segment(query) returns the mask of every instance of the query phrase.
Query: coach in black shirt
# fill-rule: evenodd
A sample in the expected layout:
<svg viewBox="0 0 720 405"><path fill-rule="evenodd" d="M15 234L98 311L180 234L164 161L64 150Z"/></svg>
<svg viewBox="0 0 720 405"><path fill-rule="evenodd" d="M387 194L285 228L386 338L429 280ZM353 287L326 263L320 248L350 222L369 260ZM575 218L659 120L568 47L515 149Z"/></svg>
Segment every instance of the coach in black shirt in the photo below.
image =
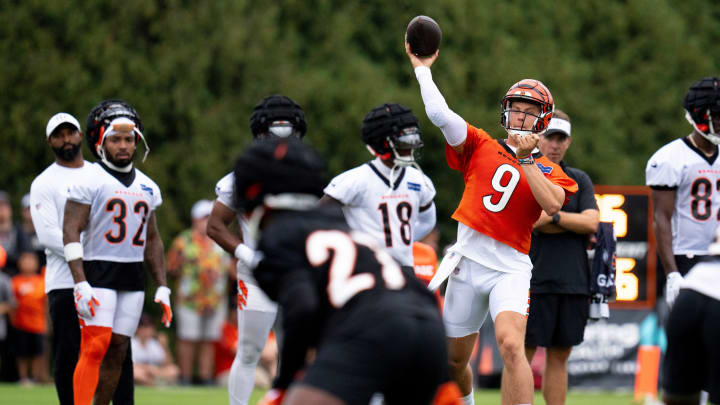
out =
<svg viewBox="0 0 720 405"><path fill-rule="evenodd" d="M596 232L598 224L598 212L593 185L588 175L581 170L570 167L562 160L571 142L571 127L569 117L564 112L556 110L547 130L538 144L540 151L552 161L559 164L569 177L578 183L578 191L556 215L548 216L543 212L534 226L530 254L533 265L529 314L526 333L526 356L530 362L538 345L547 348L546 366L543 379L543 395L548 405L564 404L567 390L567 361L573 346L582 342L589 309L589 266L586 248L588 236Z"/></svg>

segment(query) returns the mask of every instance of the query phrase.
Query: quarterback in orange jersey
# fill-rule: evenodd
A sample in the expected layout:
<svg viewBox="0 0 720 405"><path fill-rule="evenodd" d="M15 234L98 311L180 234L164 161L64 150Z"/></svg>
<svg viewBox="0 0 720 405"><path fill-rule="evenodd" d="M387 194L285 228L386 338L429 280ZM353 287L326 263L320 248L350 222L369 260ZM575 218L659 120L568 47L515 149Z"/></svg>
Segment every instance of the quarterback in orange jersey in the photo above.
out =
<svg viewBox="0 0 720 405"><path fill-rule="evenodd" d="M406 42L406 52L414 69L428 117L441 130L446 139L446 157L449 167L463 173L465 186L461 202L452 217L458 222L458 241L450 248L436 277L445 277L450 273L446 294L443 317L448 338L451 370L460 387L465 404L473 404L472 389L472 373L468 363L478 331L489 312L495 324L496 339L504 365L502 404L531 404L533 394L533 382L530 367L524 356L524 340L532 264L528 256L532 227L543 209L550 216L554 215L577 189L577 184L536 149L539 137L546 129L554 111L553 97L547 87L538 80L524 79L513 85L502 99L501 124L507 133L507 139L495 140L484 131L471 125L450 109L433 80L430 67L438 57L438 52L428 57L420 58L411 53Z"/></svg>

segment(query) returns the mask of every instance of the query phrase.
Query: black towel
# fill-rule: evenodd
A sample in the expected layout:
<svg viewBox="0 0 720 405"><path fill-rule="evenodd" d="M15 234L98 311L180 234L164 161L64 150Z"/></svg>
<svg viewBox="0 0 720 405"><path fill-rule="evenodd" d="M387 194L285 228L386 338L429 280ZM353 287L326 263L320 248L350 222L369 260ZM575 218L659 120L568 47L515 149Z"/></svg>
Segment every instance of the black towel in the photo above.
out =
<svg viewBox="0 0 720 405"><path fill-rule="evenodd" d="M598 228L596 236L597 242L591 267L590 282L590 290L592 297L590 311L590 319L609 318L609 312L607 302L615 299L616 293L615 281L616 267L616 246L617 244L612 223L600 222Z"/></svg>

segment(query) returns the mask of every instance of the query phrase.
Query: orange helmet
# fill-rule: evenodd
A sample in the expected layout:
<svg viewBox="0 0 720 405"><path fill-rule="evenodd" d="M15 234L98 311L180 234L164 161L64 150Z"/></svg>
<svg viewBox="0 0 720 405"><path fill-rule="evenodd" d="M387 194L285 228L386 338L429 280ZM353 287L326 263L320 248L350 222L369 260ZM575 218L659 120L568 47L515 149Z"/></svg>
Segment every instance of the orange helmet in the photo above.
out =
<svg viewBox="0 0 720 405"><path fill-rule="evenodd" d="M501 124L504 128L509 129L509 119L510 105L513 100L525 101L540 105L541 110L530 131L536 133L541 133L546 130L553 115L554 109L554 103L553 98L549 90L542 82L532 79L523 79L515 84L508 90L501 103L502 109L501 120Z"/></svg>

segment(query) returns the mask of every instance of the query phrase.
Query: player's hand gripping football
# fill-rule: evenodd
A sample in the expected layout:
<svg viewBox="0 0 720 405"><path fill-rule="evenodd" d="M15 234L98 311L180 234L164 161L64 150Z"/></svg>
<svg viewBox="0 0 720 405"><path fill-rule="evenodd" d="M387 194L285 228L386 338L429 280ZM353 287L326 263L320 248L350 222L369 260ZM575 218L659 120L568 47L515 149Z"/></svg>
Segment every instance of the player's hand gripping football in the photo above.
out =
<svg viewBox="0 0 720 405"><path fill-rule="evenodd" d="M410 49L410 44L407 42L405 42L405 47L406 53L413 67L413 69L419 66L425 66L430 68L434 62L435 62L439 55L439 49L432 55L428 57L419 57L412 53Z"/></svg>
<svg viewBox="0 0 720 405"><path fill-rule="evenodd" d="M539 140L539 135L534 133L526 135L521 135L511 131L508 132L508 138L517 146L516 152L516 156L523 158L529 156L536 147Z"/></svg>
<svg viewBox="0 0 720 405"><path fill-rule="evenodd" d="M281 405L285 395L285 390L279 389L270 389L265 395L258 403L258 405Z"/></svg>
<svg viewBox="0 0 720 405"><path fill-rule="evenodd" d="M170 299L171 290L166 286L161 286L157 288L156 293L154 298L154 302L161 304L163 310L162 321L166 328L168 328L172 321L172 313Z"/></svg>
<svg viewBox="0 0 720 405"><path fill-rule="evenodd" d="M668 306L672 307L673 304L679 293L680 288L683 278L681 274L676 271L674 271L667 275L666 287L665 296Z"/></svg>
<svg viewBox="0 0 720 405"><path fill-rule="evenodd" d="M90 284L86 281L81 281L83 282L76 283L74 287L74 299L77 312L83 317L88 318L94 317L95 313L95 308L100 305L98 300Z"/></svg>

